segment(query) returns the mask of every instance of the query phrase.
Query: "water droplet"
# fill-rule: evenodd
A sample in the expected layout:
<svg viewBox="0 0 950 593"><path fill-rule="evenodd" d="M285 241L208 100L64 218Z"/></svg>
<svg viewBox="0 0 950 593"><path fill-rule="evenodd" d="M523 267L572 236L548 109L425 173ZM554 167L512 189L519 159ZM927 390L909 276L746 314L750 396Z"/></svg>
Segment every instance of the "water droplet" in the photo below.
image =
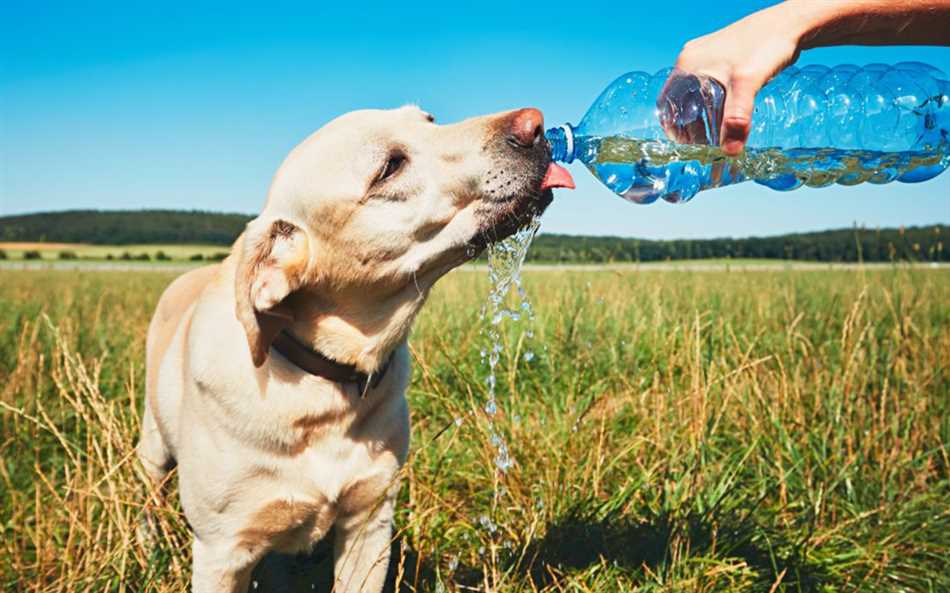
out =
<svg viewBox="0 0 950 593"><path fill-rule="evenodd" d="M495 458L495 465L502 473L506 473L513 464L506 444L502 443L498 448L498 452Z"/></svg>
<svg viewBox="0 0 950 593"><path fill-rule="evenodd" d="M493 521L486 515L482 514L479 518L479 522L482 527L487 530L490 534L494 534L497 529L497 527Z"/></svg>
<svg viewBox="0 0 950 593"><path fill-rule="evenodd" d="M535 354L531 351L526 351L523 356L525 362L530 362L535 358Z"/></svg>

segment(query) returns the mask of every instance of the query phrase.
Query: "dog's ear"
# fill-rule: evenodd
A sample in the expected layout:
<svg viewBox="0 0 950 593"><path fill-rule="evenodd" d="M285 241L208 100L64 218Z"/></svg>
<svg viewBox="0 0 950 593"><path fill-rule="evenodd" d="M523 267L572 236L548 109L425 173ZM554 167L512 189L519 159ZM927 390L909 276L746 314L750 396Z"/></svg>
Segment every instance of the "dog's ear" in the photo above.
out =
<svg viewBox="0 0 950 593"><path fill-rule="evenodd" d="M283 219L258 218L249 222L237 248L237 264L235 276L236 313L245 330L253 362L256 367L261 366L266 359L272 341L279 332L293 322L293 311L282 301L300 286L306 273L309 250L307 235L297 226Z"/></svg>

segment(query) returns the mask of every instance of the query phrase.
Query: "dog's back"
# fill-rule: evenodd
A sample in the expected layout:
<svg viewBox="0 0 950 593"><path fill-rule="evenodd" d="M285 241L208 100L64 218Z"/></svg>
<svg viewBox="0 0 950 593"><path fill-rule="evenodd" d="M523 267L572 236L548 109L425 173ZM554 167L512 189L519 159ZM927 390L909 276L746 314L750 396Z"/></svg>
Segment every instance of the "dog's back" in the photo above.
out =
<svg viewBox="0 0 950 593"><path fill-rule="evenodd" d="M194 305L206 287L216 278L221 266L217 264L192 270L178 277L163 292L149 326L146 347L146 402L143 423L143 437L139 447L140 451L155 467L145 464L150 473L159 472L174 462L176 444L173 427L177 426L177 418L182 390L181 385L170 385L171 377L183 377L181 372L183 349L180 343L184 338ZM163 372L167 378L160 390L160 376ZM179 342L178 347L174 347L176 336Z"/></svg>

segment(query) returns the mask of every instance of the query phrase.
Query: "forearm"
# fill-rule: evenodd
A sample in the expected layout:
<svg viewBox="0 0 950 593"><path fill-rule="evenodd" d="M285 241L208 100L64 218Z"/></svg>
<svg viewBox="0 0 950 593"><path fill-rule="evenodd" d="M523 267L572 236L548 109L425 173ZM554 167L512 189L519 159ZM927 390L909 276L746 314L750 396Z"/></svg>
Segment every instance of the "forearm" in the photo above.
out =
<svg viewBox="0 0 950 593"><path fill-rule="evenodd" d="M833 45L950 45L950 0L789 0L773 8L783 10L794 24L800 50Z"/></svg>

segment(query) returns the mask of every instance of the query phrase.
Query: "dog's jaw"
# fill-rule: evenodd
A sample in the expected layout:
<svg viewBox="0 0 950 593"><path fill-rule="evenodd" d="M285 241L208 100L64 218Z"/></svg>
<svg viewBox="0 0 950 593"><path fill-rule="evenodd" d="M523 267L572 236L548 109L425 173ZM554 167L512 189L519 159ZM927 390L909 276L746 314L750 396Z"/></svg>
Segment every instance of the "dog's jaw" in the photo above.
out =
<svg viewBox="0 0 950 593"><path fill-rule="evenodd" d="M473 258L483 251L489 244L503 240L529 224L534 218L541 215L553 200L553 192L548 189L493 207L484 215L482 225L469 242L470 252Z"/></svg>

